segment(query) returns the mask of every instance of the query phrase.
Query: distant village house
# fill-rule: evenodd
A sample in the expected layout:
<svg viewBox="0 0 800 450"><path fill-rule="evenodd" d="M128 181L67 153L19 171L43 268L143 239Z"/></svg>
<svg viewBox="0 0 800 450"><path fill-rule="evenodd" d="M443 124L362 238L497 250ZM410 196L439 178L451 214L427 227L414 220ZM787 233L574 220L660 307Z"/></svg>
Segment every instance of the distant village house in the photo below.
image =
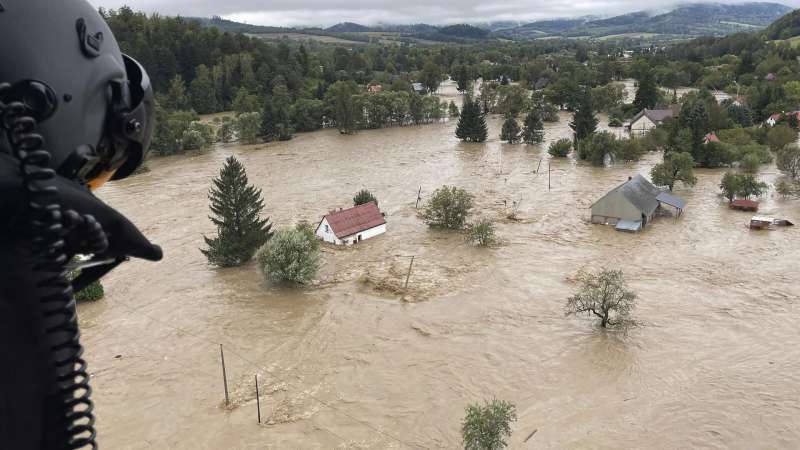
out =
<svg viewBox="0 0 800 450"><path fill-rule="evenodd" d="M320 222L315 232L316 236L326 242L338 245L351 245L382 234L386 232L386 221L375 202L371 202L351 208L332 212L324 216Z"/></svg>
<svg viewBox="0 0 800 450"><path fill-rule="evenodd" d="M377 83L370 83L367 87L367 91L371 93L378 93L382 92L383 88L381 84Z"/></svg>
<svg viewBox="0 0 800 450"><path fill-rule="evenodd" d="M675 113L674 109L656 109L652 110L648 109L644 109L633 117L628 125L628 129L631 135L643 135L650 131L650 130L659 126L666 120L674 117Z"/></svg>
<svg viewBox="0 0 800 450"><path fill-rule="evenodd" d="M636 175L610 191L591 206L591 223L613 225L619 231L638 231L644 228L653 218L657 210L664 204L674 207L680 216L685 206L685 201L677 197L660 190L641 175Z"/></svg>

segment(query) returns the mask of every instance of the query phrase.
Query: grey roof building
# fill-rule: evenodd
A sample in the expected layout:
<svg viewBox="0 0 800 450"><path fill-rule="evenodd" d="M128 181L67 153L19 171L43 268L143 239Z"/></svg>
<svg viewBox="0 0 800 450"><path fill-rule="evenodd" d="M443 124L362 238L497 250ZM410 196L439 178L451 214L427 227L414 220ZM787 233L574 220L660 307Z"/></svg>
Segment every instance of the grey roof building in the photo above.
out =
<svg viewBox="0 0 800 450"><path fill-rule="evenodd" d="M656 211L662 203L675 207L680 213L685 206L685 202L681 199L660 190L641 175L636 175L610 191L591 206L591 223L614 225L618 229L629 231L636 231L645 227L647 223L651 221Z"/></svg>

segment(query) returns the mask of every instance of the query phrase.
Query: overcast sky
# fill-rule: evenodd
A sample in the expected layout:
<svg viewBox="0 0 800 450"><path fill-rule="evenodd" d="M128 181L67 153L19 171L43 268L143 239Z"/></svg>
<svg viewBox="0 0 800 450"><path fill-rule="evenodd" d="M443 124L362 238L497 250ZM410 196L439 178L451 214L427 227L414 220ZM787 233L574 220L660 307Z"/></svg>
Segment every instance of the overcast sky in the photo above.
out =
<svg viewBox="0 0 800 450"><path fill-rule="evenodd" d="M198 0L89 0L96 6L115 8L126 5L138 10L173 15L209 17L216 14L231 20L253 24L281 26L316 25L327 26L346 21L364 24L389 23L429 23L434 24L509 20L526 21L550 18L575 17L585 15L609 16L646 9L653 11L665 10L680 2L673 0L651 0L644 2L637 0L511 0L507 1L487 0L440 0L436 2L429 0ZM786 0L778 2L794 7L800 7L800 0ZM734 1L721 1L721 3L742 3Z"/></svg>

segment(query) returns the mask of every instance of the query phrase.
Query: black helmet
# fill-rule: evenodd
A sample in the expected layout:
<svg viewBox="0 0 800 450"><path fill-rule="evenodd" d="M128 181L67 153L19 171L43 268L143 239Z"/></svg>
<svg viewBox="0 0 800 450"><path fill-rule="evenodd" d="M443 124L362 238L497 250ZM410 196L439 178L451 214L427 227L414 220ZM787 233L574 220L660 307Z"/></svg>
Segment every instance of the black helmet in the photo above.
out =
<svg viewBox="0 0 800 450"><path fill-rule="evenodd" d="M51 165L62 176L87 182L94 187L109 179L124 179L141 164L148 150L154 127L154 102L149 77L139 63L122 53L110 29L98 12L86 0L0 0L0 84L7 83L12 86L2 91L1 102L21 101L27 105L27 114L38 121L37 131L45 138L46 148L52 155ZM11 152L0 128L0 152Z"/></svg>

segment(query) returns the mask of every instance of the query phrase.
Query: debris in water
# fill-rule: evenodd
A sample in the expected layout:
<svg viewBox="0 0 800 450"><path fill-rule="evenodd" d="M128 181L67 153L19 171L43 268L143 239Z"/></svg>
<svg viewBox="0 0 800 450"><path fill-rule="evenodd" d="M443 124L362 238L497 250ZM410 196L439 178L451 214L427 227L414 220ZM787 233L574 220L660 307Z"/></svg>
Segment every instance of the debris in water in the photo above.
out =
<svg viewBox="0 0 800 450"><path fill-rule="evenodd" d="M526 442L537 433L538 429L534 429L527 437L523 442Z"/></svg>

